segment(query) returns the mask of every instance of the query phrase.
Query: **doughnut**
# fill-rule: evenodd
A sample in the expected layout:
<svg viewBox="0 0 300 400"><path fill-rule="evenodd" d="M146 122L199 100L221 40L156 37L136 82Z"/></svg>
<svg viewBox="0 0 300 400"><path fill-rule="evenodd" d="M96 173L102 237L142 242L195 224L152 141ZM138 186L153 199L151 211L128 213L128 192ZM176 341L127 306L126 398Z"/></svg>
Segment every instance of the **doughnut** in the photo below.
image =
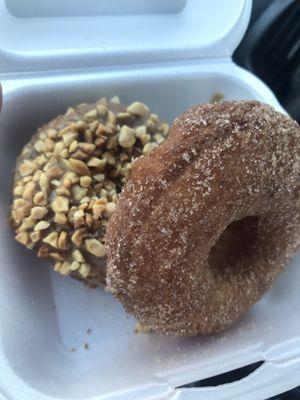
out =
<svg viewBox="0 0 300 400"><path fill-rule="evenodd" d="M118 98L114 97L110 101L104 98L93 104L81 104L74 108L69 108L66 113L40 128L26 145L17 160L14 177L11 213L11 222L16 234L15 239L28 248L36 251L38 256L51 260L55 271L83 280L90 285L94 285L105 280L106 266L106 253L104 238L107 223L116 206L119 193L130 172L132 159L149 152L163 140L168 131L168 124L160 122L157 115L150 113L149 109L144 103L134 102L127 107L121 104Z"/></svg>
<svg viewBox="0 0 300 400"><path fill-rule="evenodd" d="M107 287L123 304L126 310L144 324L156 331L173 335L185 335L206 334L223 330L232 324L256 302L270 287L300 244L299 160L300 142L300 127L291 118L274 110L271 106L254 101L235 101L195 106L176 118L167 139L147 156L139 158L133 165L130 179L122 191L117 208L107 227L106 242L108 258Z"/></svg>

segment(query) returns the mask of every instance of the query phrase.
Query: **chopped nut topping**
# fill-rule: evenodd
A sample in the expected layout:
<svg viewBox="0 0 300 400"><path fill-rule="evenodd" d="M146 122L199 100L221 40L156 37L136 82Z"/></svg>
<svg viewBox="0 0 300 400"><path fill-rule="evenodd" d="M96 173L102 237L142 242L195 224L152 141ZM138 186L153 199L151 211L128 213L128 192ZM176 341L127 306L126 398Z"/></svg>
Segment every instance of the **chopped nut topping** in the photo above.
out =
<svg viewBox="0 0 300 400"><path fill-rule="evenodd" d="M70 192L65 186L61 186L56 189L56 194L59 196L64 196L68 197L70 196ZM60 181L59 184L61 183Z"/></svg>
<svg viewBox="0 0 300 400"><path fill-rule="evenodd" d="M85 224L84 213L84 211L83 210L79 210L74 213L74 224L75 228L77 228Z"/></svg>
<svg viewBox="0 0 300 400"><path fill-rule="evenodd" d="M37 243L41 238L41 231L33 231L32 233L31 231L30 238L33 243Z"/></svg>
<svg viewBox="0 0 300 400"><path fill-rule="evenodd" d="M93 216L95 220L97 220L101 217L103 212L106 210L106 205L100 204L94 204L92 208Z"/></svg>
<svg viewBox="0 0 300 400"><path fill-rule="evenodd" d="M69 152L71 153L76 151L78 147L78 143L77 140L75 140L70 144L69 148Z"/></svg>
<svg viewBox="0 0 300 400"><path fill-rule="evenodd" d="M86 129L86 123L84 121L80 120L75 123L75 127L77 131L82 132Z"/></svg>
<svg viewBox="0 0 300 400"><path fill-rule="evenodd" d="M68 179L71 183L71 185L78 182L79 181L79 177L73 172L66 172L64 176L64 179ZM66 186L65 184L64 186Z"/></svg>
<svg viewBox="0 0 300 400"><path fill-rule="evenodd" d="M39 249L38 252L38 257L43 258L47 258L49 255L49 249L47 245L43 244L42 244Z"/></svg>
<svg viewBox="0 0 300 400"><path fill-rule="evenodd" d="M91 110L85 114L84 115L84 119L87 121L92 120L97 117L98 111L97 113L97 109L93 109Z"/></svg>
<svg viewBox="0 0 300 400"><path fill-rule="evenodd" d="M22 196L24 188L24 186L16 186L13 191L13 194L16 196Z"/></svg>
<svg viewBox="0 0 300 400"><path fill-rule="evenodd" d="M67 223L67 218L65 214L61 213L55 213L54 220L54 222L60 225L63 225Z"/></svg>
<svg viewBox="0 0 300 400"><path fill-rule="evenodd" d="M103 174L97 174L92 177L98 182L103 182L105 179L105 175Z"/></svg>
<svg viewBox="0 0 300 400"><path fill-rule="evenodd" d="M97 120L94 121L89 124L89 130L93 132L94 134L97 129L99 125L99 121Z"/></svg>
<svg viewBox="0 0 300 400"><path fill-rule="evenodd" d="M155 134L154 137L154 138L158 144L162 143L164 141L164 137L163 136L159 134Z"/></svg>
<svg viewBox="0 0 300 400"><path fill-rule="evenodd" d="M86 202L82 203L79 207L80 210L86 210L88 208L88 204L89 203Z"/></svg>
<svg viewBox="0 0 300 400"><path fill-rule="evenodd" d="M34 148L37 152L42 152L44 148L44 142L41 140L39 140L35 143Z"/></svg>
<svg viewBox="0 0 300 400"><path fill-rule="evenodd" d="M31 181L25 185L23 193L23 198L27 200L31 200L33 196L33 194L35 190L35 184Z"/></svg>
<svg viewBox="0 0 300 400"><path fill-rule="evenodd" d="M71 158L70 157L69 163L70 161L70 166L74 171L80 175L90 175L90 171L86 164L82 161L77 159Z"/></svg>
<svg viewBox="0 0 300 400"><path fill-rule="evenodd" d="M86 240L85 241L85 246L88 252L98 257L104 257L106 254L106 250L104 245L99 241L95 239L88 239Z"/></svg>
<svg viewBox="0 0 300 400"><path fill-rule="evenodd" d="M64 187L69 188L72 186L72 182L67 178L64 178L63 183Z"/></svg>
<svg viewBox="0 0 300 400"><path fill-rule="evenodd" d="M146 155L150 153L156 146L157 148L157 144L155 143L148 143L144 146L143 150L143 154Z"/></svg>
<svg viewBox="0 0 300 400"><path fill-rule="evenodd" d="M95 139L95 146L98 147L103 147L105 143L106 139L102 137L99 137Z"/></svg>
<svg viewBox="0 0 300 400"><path fill-rule="evenodd" d="M62 275L66 275L70 273L71 269L71 264L69 262L65 261L64 261L61 266L59 270L59 271Z"/></svg>
<svg viewBox="0 0 300 400"><path fill-rule="evenodd" d="M47 213L47 208L45 207L40 206L36 206L31 209L31 216L36 220L41 220Z"/></svg>
<svg viewBox="0 0 300 400"><path fill-rule="evenodd" d="M169 124L167 123L162 123L160 127L160 128L162 132L165 136L168 134L169 130Z"/></svg>
<svg viewBox="0 0 300 400"><path fill-rule="evenodd" d="M118 143L118 138L115 136L111 136L113 137L109 137L106 143L106 147L108 150L115 149L117 147Z"/></svg>
<svg viewBox="0 0 300 400"><path fill-rule="evenodd" d="M90 186L92 182L92 178L89 176L84 176L80 178L80 185L85 188Z"/></svg>
<svg viewBox="0 0 300 400"><path fill-rule="evenodd" d="M42 173L39 180L39 184L42 190L46 190L48 188L49 184L48 178L46 174L47 173Z"/></svg>
<svg viewBox="0 0 300 400"><path fill-rule="evenodd" d="M44 242L50 245L55 248L59 247L58 246L57 241L58 243L58 233L56 232L52 232L44 238L43 241Z"/></svg>
<svg viewBox="0 0 300 400"><path fill-rule="evenodd" d="M31 217L27 217L25 218L24 218L20 227L19 226L19 230L20 232L25 231L34 227L35 223L34 219Z"/></svg>
<svg viewBox="0 0 300 400"><path fill-rule="evenodd" d="M69 153L68 149L64 149L61 153L60 155L62 158L66 158L65 159L69 157Z"/></svg>
<svg viewBox="0 0 300 400"><path fill-rule="evenodd" d="M54 147L54 154L55 156L59 156L64 149L65 149L65 145L63 141L60 141L56 143Z"/></svg>
<svg viewBox="0 0 300 400"><path fill-rule="evenodd" d="M73 261L71 265L71 271L75 271L79 269L80 267L80 263L76 261Z"/></svg>
<svg viewBox="0 0 300 400"><path fill-rule="evenodd" d="M37 168L37 166L35 162L29 160L25 160L21 165L19 171L20 169L20 175L23 177L30 175L35 172L35 171Z"/></svg>
<svg viewBox="0 0 300 400"><path fill-rule="evenodd" d="M33 175L32 179L34 183L35 182L39 182L40 178L43 173L41 170L37 170Z"/></svg>
<svg viewBox="0 0 300 400"><path fill-rule="evenodd" d="M77 150L75 151L77 152L72 153L72 157L75 159L77 159L83 161L87 160L89 156L88 155L88 154L80 149L79 149Z"/></svg>
<svg viewBox="0 0 300 400"><path fill-rule="evenodd" d="M156 126L159 122L159 119L157 114L153 114L153 112L150 116L149 120L150 118L150 122L151 120Z"/></svg>
<svg viewBox="0 0 300 400"><path fill-rule="evenodd" d="M40 156L36 158L36 161L39 167L40 165L40 167L44 166L47 161L47 159L45 155L43 154L40 155Z"/></svg>
<svg viewBox="0 0 300 400"><path fill-rule="evenodd" d="M91 268L92 267L88 264L86 263L82 263L79 269L80 274L84 277L84 278L88 276L90 272Z"/></svg>
<svg viewBox="0 0 300 400"><path fill-rule="evenodd" d="M58 164L57 160L54 157L50 159L45 166L44 169L46 173L45 179L58 177L62 175L64 171L63 170Z"/></svg>
<svg viewBox="0 0 300 400"><path fill-rule="evenodd" d="M97 110L99 115L103 117L105 116L108 111L108 108L103 105L99 104L98 106L97 104Z"/></svg>
<svg viewBox="0 0 300 400"><path fill-rule="evenodd" d="M50 180L52 181L50 182L52 186L58 187L60 184L60 180L56 179L52 179L54 180Z"/></svg>
<svg viewBox="0 0 300 400"><path fill-rule="evenodd" d="M91 214L90 213L86 213L85 216L85 224L89 227L91 227L93 224L94 220Z"/></svg>
<svg viewBox="0 0 300 400"><path fill-rule="evenodd" d="M64 133L62 137L64 143L68 148L71 144L71 143L75 141L77 137L77 133L75 132L69 131L71 132L68 132Z"/></svg>
<svg viewBox="0 0 300 400"><path fill-rule="evenodd" d="M120 105L120 100L118 96L115 96L111 98L110 101L111 103Z"/></svg>
<svg viewBox="0 0 300 400"><path fill-rule="evenodd" d="M104 198L107 198L108 197L108 193L107 190L103 189L101 189L100 192L100 196Z"/></svg>
<svg viewBox="0 0 300 400"><path fill-rule="evenodd" d="M69 211L68 214L68 219L70 223L74 223L74 215L77 210L77 207L76 206L72 206Z"/></svg>
<svg viewBox="0 0 300 400"><path fill-rule="evenodd" d="M83 188L78 185L74 185L72 188L72 193L75 200L79 202L87 193L88 189L87 188Z"/></svg>
<svg viewBox="0 0 300 400"><path fill-rule="evenodd" d="M40 221L35 225L34 230L34 231L38 231L47 229L50 225L51 224L47 221L44 220Z"/></svg>
<svg viewBox="0 0 300 400"><path fill-rule="evenodd" d="M48 137L52 139L55 139L57 136L57 131L54 129L48 129L47 132Z"/></svg>
<svg viewBox="0 0 300 400"><path fill-rule="evenodd" d="M57 196L51 204L51 206L52 210L56 213L67 212L69 209L69 199L63 196Z"/></svg>
<svg viewBox="0 0 300 400"><path fill-rule="evenodd" d="M85 260L81 252L77 249L73 251L72 255L74 260L81 263L85 261Z"/></svg>
<svg viewBox="0 0 300 400"><path fill-rule="evenodd" d="M15 206L13 210L14 212L14 217L15 221L19 224L23 222L21 221L30 213L31 205L29 202L26 202L23 206L17 207ZM20 199L18 200L22 200L24 199Z"/></svg>
<svg viewBox="0 0 300 400"><path fill-rule="evenodd" d="M49 256L53 258L55 260L60 261L64 261L65 259L62 254L61 254L57 252L51 252L50 254L49 252Z"/></svg>
<svg viewBox="0 0 300 400"><path fill-rule="evenodd" d="M80 142L79 144L78 142L78 147L84 151L85 153L90 154L95 150L96 146L94 144L90 143L88 143Z"/></svg>
<svg viewBox="0 0 300 400"><path fill-rule="evenodd" d="M110 153L109 152L105 152L103 155L104 160L108 162L107 163L113 166L114 164L115 166L116 161L115 157Z"/></svg>
<svg viewBox="0 0 300 400"><path fill-rule="evenodd" d="M53 150L54 146L54 141L49 138L46 138L44 142L44 148L43 150L45 153L50 152Z"/></svg>
<svg viewBox="0 0 300 400"><path fill-rule="evenodd" d="M125 121L131 118L131 114L127 112L121 112L117 114L116 119L119 121Z"/></svg>
<svg viewBox="0 0 300 400"><path fill-rule="evenodd" d="M143 125L139 126L135 129L135 134L137 138L140 138L142 134L146 134L147 132L146 127Z"/></svg>
<svg viewBox="0 0 300 400"><path fill-rule="evenodd" d="M84 140L85 138L86 142L91 143L93 142L94 135L92 131L88 129L84 132Z"/></svg>
<svg viewBox="0 0 300 400"><path fill-rule="evenodd" d="M140 116L145 117L148 115L149 115L149 108L144 104L140 102L135 102L133 103L127 107L127 111L130 113Z"/></svg>
<svg viewBox="0 0 300 400"><path fill-rule="evenodd" d="M91 167L97 168L98 170L103 171L105 167L106 163L106 160L104 160L94 157L92 157L87 163L88 166Z"/></svg>
<svg viewBox="0 0 300 400"><path fill-rule="evenodd" d="M33 202L34 200L34 204L39 205L44 205L45 203L45 197L43 193L44 192L37 192L34 197Z"/></svg>
<svg viewBox="0 0 300 400"><path fill-rule="evenodd" d="M105 198L102 198L95 200L94 204L98 204L105 205L107 204L107 199Z"/></svg>
<svg viewBox="0 0 300 400"><path fill-rule="evenodd" d="M60 130L59 135L61 138L65 133L69 132L76 131L76 127L74 123L72 123L74 122L70 123L62 129Z"/></svg>
<svg viewBox="0 0 300 400"><path fill-rule="evenodd" d="M154 133L155 131L156 129L157 131L157 125L150 119L149 119L146 125L148 133L149 132Z"/></svg>
<svg viewBox="0 0 300 400"><path fill-rule="evenodd" d="M59 234L58 241L58 248L63 249L61 250L66 250L68 247L68 237L67 232L63 231Z"/></svg>
<svg viewBox="0 0 300 400"><path fill-rule="evenodd" d="M23 178L23 183L27 183L31 181L33 176L31 175L27 176Z"/></svg>
<svg viewBox="0 0 300 400"><path fill-rule="evenodd" d="M107 114L107 121L112 124L114 124L112 125L116 124L116 121L117 119L115 115L112 111L109 110Z"/></svg>
<svg viewBox="0 0 300 400"><path fill-rule="evenodd" d="M53 269L54 267L54 271L59 272L60 272L60 271L62 264L61 262L57 262L55 263Z"/></svg>
<svg viewBox="0 0 300 400"><path fill-rule="evenodd" d="M109 202L106 206L105 214L104 215L108 218L112 216L110 215L112 215L116 208L116 204L113 202Z"/></svg>
<svg viewBox="0 0 300 400"><path fill-rule="evenodd" d="M81 247L83 240L84 236L84 232L80 229L77 229L73 234L71 238L72 242L78 247Z"/></svg>
<svg viewBox="0 0 300 400"><path fill-rule="evenodd" d="M146 134L141 134L140 139L143 145L145 145L151 141L151 135L144 133Z"/></svg>
<svg viewBox="0 0 300 400"><path fill-rule="evenodd" d="M74 108L70 107L65 114L44 127L24 148L17 166L13 191L14 199L11 211L11 218L16 231L16 239L28 248L36 248L39 257L50 258L55 262L54 269L65 275L71 274L94 280L96 266L88 264L85 255L89 254L98 257L105 257L104 235L108 221L115 210L118 199L118 194L129 176L134 158L151 151L155 146L163 141L169 129L168 124L161 124L156 114L151 114L147 106L139 102L132 103L127 108L121 105L118 98L114 97L109 101L103 97L95 105L82 104Z"/></svg>
<svg viewBox="0 0 300 400"><path fill-rule="evenodd" d="M129 148L133 146L135 142L135 135L133 130L127 126L125 125L123 125L120 131L119 138L119 144L124 148Z"/></svg>
<svg viewBox="0 0 300 400"><path fill-rule="evenodd" d="M29 242L29 237L28 232L21 232L19 233L15 236L15 239L22 244L26 246Z"/></svg>

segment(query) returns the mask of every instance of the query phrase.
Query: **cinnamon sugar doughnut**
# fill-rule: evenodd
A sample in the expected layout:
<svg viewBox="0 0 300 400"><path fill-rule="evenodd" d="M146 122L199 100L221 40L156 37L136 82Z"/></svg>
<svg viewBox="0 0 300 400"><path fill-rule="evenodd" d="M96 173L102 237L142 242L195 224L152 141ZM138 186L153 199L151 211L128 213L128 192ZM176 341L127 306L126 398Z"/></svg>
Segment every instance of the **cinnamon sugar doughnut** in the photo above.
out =
<svg viewBox="0 0 300 400"><path fill-rule="evenodd" d="M121 195L117 209L108 225L106 239L109 260L107 284L110 290L137 319L155 330L169 334L184 335L204 334L219 331L230 325L265 293L300 244L299 163L300 129L297 123L287 116L275 111L271 106L254 101L241 101L199 105L188 110L175 120L167 140L149 154L135 161L130 179Z"/></svg>

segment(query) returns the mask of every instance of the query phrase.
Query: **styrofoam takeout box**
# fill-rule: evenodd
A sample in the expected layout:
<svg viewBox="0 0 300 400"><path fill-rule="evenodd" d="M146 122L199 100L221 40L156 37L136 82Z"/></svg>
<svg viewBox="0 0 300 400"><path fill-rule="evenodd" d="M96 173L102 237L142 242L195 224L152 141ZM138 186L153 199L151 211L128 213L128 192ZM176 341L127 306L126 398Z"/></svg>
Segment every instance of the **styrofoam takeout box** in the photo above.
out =
<svg viewBox="0 0 300 400"><path fill-rule="evenodd" d="M32 253L15 242L7 223L10 196L11 174L16 156L37 127L62 112L70 105L83 101L92 101L102 96L119 95L123 102L142 100L164 120L170 121L190 105L210 100L215 91L224 93L226 99L259 99L281 109L273 94L260 80L232 63L231 55L243 35L249 20L251 0L184 0L154 1L144 8L138 0L117 1L75 0L66 7L61 1L43 2L36 0L0 0L0 67L4 101L0 124L0 225L1 278L0 283L0 399L37 400L92 400L195 399L216 400L220 399L259 400L289 389L300 383L300 293L297 285L300 280L299 256L288 266L271 291L232 328L221 334L205 337L175 338L154 334L134 334L135 322L112 297L101 289L90 290L80 283L54 273ZM219 374L260 360L265 362L253 374L239 381L216 387L175 389L180 385Z"/></svg>

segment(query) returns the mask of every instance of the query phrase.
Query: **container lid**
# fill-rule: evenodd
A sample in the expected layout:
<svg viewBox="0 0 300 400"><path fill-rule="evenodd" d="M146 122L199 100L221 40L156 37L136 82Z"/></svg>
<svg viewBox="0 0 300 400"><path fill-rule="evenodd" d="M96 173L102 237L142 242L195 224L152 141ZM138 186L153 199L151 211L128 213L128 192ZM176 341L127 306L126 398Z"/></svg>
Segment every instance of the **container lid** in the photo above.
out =
<svg viewBox="0 0 300 400"><path fill-rule="evenodd" d="M0 24L1 28L0 45L0 73L54 70L140 64L162 62L230 57L245 32L249 19L252 0L163 0L153 0L146 2L137 0L70 0L62 2L61 0L28 0L21 2L17 0L0 0Z"/></svg>

